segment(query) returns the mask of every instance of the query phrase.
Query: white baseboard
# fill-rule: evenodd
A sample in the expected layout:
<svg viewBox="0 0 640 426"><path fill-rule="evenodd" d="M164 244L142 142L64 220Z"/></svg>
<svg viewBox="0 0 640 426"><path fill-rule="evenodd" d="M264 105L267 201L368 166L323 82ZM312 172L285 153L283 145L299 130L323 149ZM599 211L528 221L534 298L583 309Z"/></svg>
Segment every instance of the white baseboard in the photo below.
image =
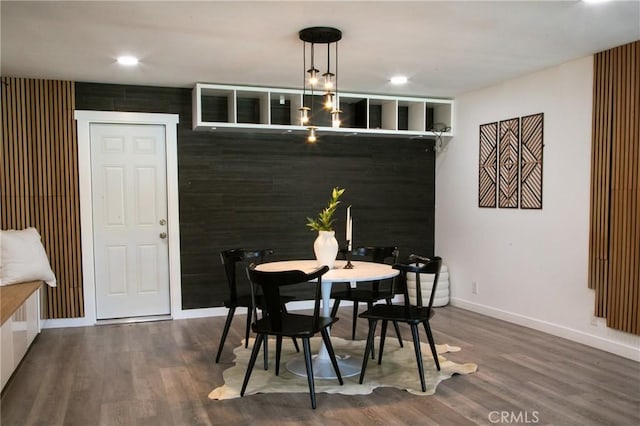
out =
<svg viewBox="0 0 640 426"><path fill-rule="evenodd" d="M218 307L214 308L207 308L182 310L172 315L173 319L185 319L224 316L228 314L228 309L224 307ZM53 319L45 319L41 320L41 329L54 328L93 326L97 323L85 317L79 318ZM310 309L313 309L313 301L299 301L297 302L290 302L287 306L290 311ZM237 308L235 315L246 315L246 308ZM351 302L343 301L340 306L350 306Z"/></svg>
<svg viewBox="0 0 640 426"><path fill-rule="evenodd" d="M174 314L173 317L175 319L185 319L198 318L209 317L226 316L229 310L225 307L216 307L214 308L208 308L192 309L182 310ZM237 308L235 314L246 314L246 308Z"/></svg>
<svg viewBox="0 0 640 426"><path fill-rule="evenodd" d="M97 325L92 321L85 317L80 317L78 318L50 319L41 319L41 329L56 328L64 328L79 327L90 326Z"/></svg>
<svg viewBox="0 0 640 426"><path fill-rule="evenodd" d="M640 348L613 341L552 323L479 304L456 298L451 298L450 303L454 306L495 318L530 328L592 347L638 362L640 362Z"/></svg>

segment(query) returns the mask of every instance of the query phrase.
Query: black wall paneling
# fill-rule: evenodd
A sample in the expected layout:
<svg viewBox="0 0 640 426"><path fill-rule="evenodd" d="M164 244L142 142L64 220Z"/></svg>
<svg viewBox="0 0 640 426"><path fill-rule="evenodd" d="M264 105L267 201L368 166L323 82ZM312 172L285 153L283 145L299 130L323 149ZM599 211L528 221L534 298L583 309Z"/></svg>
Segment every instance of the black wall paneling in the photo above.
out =
<svg viewBox="0 0 640 426"><path fill-rule="evenodd" d="M203 108L203 120L210 122L226 122L230 120L228 113L228 101L227 97L219 96L206 96L202 98Z"/></svg>
<svg viewBox="0 0 640 426"><path fill-rule="evenodd" d="M259 99L255 98L237 98L237 123L260 123L260 103Z"/></svg>
<svg viewBox="0 0 640 426"><path fill-rule="evenodd" d="M430 139L358 135L320 132L317 145L306 145L304 132L282 134L232 131L196 132L191 129L191 89L76 83L76 108L83 109L179 113L178 150L182 285L182 304L185 309L220 306L227 293L224 271L219 259L219 251L233 247L256 248L270 247L275 250L274 260L314 257L312 247L316 234L305 226L307 216L314 216L325 206L334 185L346 188L336 216L335 230L338 241L344 243L346 206L352 205L354 245L398 245L403 258L412 253L433 255L434 235L435 157Z"/></svg>
<svg viewBox="0 0 640 426"><path fill-rule="evenodd" d="M399 106L398 109L398 130L409 130L408 124L408 120L409 108L405 106Z"/></svg>
<svg viewBox="0 0 640 426"><path fill-rule="evenodd" d="M291 104L290 100L283 100L282 102L278 99L271 99L271 124L284 125L291 125Z"/></svg>
<svg viewBox="0 0 640 426"><path fill-rule="evenodd" d="M369 105L369 128L374 129L378 129L382 128L382 105Z"/></svg>

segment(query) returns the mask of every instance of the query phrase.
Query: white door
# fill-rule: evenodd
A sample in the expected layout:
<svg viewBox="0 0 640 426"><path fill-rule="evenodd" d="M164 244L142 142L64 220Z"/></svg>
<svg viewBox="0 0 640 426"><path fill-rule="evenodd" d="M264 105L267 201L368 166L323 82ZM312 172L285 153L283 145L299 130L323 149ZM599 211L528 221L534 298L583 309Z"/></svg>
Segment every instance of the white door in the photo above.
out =
<svg viewBox="0 0 640 426"><path fill-rule="evenodd" d="M165 125L101 124L91 123L90 128L94 262L96 297L96 319L122 318L170 314L169 261L167 238L167 207Z"/></svg>

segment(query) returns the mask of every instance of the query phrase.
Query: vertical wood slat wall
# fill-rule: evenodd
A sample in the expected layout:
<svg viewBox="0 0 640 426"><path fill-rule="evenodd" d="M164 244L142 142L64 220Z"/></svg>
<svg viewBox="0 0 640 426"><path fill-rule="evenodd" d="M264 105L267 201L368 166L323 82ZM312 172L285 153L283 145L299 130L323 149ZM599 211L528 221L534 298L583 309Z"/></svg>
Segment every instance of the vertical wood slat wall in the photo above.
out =
<svg viewBox="0 0 640 426"><path fill-rule="evenodd" d="M640 118L640 40L594 55L593 120L590 244L589 251L589 286L596 292L595 315L606 318L608 327L640 335Z"/></svg>
<svg viewBox="0 0 640 426"><path fill-rule="evenodd" d="M2 77L2 143L0 167L1 212L0 224L3 229L21 229L32 226L38 229L57 280L57 288L45 286L42 318L68 318L84 316L80 238L77 139L73 115L75 107L75 87L73 82Z"/></svg>

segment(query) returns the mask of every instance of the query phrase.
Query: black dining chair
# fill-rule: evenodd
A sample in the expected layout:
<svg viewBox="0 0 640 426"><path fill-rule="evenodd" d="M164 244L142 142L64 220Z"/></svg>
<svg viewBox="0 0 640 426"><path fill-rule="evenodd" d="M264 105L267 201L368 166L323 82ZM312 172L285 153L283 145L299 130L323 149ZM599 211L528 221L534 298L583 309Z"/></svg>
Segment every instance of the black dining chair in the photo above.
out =
<svg viewBox="0 0 640 426"><path fill-rule="evenodd" d="M276 336L276 347L275 376L279 375L281 349L283 337L302 338L304 356L312 408L316 409L316 402L314 380L310 342L310 338L320 332L340 385L343 383L329 334L329 327L336 322L338 318L320 316L320 309L322 276L330 269L325 265L308 274L302 271L294 270L275 272L267 272L256 270L254 264L246 270L255 290L261 289L264 307L260 319L257 312L251 328L257 335L251 354L240 394L244 396L261 344L267 344L267 336L272 335ZM303 282L308 282L315 285L314 311L312 315L290 313L282 309L284 305L280 296L281 288Z"/></svg>
<svg viewBox="0 0 640 426"><path fill-rule="evenodd" d="M336 317L341 300L350 301L353 303L352 322L352 340L355 340L356 329L358 314L358 307L360 302L366 303L367 309L371 309L375 302L384 300L386 304L391 305L396 293L395 285L395 279L388 280L357 283L356 288L351 288L350 283L342 283L341 287L337 282L333 286L330 298L334 299L331 316ZM393 264L397 263L399 254L398 248L394 246L368 246L368 247L356 247L350 254L356 260L366 260L378 263L389 263ZM402 348L403 342L398 324L394 322L394 326L399 343ZM341 254L347 256L347 248L341 248Z"/></svg>
<svg viewBox="0 0 640 426"><path fill-rule="evenodd" d="M382 321L379 346L378 365L382 361L387 325L389 321L401 322L409 324L411 328L417 364L421 382L422 392L426 391L418 325L423 324L435 364L438 371L440 370L438 356L429 322L434 314L432 307L442 262L440 257L429 258L415 255L410 255L411 264L396 264L392 267L400 271L399 277L403 287L405 300L404 305L387 305L379 304L374 306L361 314L359 317L369 319L369 332L359 381L362 385L370 352L372 348L377 322ZM420 282L421 274L428 274L433 276L433 282L429 300L424 303ZM415 274L415 288L407 286L407 274Z"/></svg>
<svg viewBox="0 0 640 426"><path fill-rule="evenodd" d="M216 357L216 363L219 362L236 308L241 307L247 308L247 316L245 334L245 347L248 347L248 343L253 312L254 312L250 286L249 281L243 288L238 285L237 272L240 268L244 281L246 276L244 271L249 263L262 263L267 256L273 254L273 249L248 250L237 248L233 249L225 250L220 253L221 261L224 266L229 290L229 298L224 300L224 306L228 308L228 313L219 345ZM262 309L262 301L260 296L258 295L255 300L258 304L257 308ZM297 351L299 351L298 343L293 341ZM293 298L285 299L284 303L293 300ZM265 360L268 355L265 352Z"/></svg>

